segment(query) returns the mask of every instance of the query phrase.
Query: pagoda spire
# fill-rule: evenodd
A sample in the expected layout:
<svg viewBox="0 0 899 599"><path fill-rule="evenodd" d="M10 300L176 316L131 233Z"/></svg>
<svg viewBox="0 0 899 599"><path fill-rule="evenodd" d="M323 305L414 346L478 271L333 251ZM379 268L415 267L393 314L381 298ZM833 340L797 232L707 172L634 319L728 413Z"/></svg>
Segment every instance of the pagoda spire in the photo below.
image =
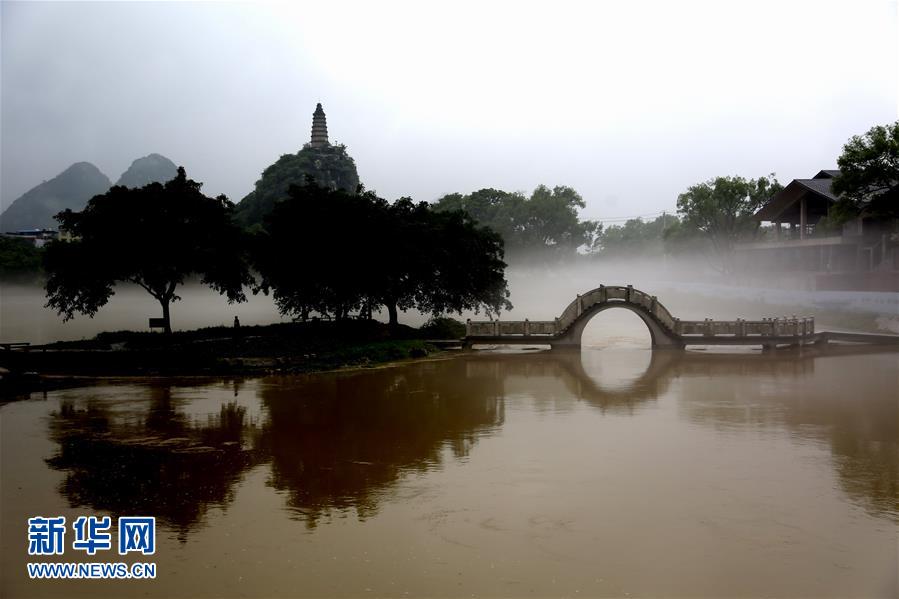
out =
<svg viewBox="0 0 899 599"><path fill-rule="evenodd" d="M313 120L310 145L313 147L322 147L330 145L329 143L326 122L326 116L322 108L321 103L318 103L315 111L313 114Z"/></svg>

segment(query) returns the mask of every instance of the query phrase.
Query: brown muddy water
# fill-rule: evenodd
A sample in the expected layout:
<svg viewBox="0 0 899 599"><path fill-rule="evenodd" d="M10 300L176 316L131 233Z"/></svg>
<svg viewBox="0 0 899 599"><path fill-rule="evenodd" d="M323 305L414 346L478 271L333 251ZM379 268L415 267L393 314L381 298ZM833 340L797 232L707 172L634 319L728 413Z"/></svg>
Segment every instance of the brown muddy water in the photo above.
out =
<svg viewBox="0 0 899 599"><path fill-rule="evenodd" d="M606 337L579 352L477 352L447 359L365 371L241 380L120 380L40 395L0 407L0 537L2 541L2 596L278 597L283 596L487 596L894 597L897 593L897 525L899 521L899 385L896 352L653 352L625 337ZM28 558L27 519L34 516L156 516L156 555L119 558L114 549L90 557L67 546L64 556ZM153 561L155 581L40 581L27 578L26 561Z"/></svg>

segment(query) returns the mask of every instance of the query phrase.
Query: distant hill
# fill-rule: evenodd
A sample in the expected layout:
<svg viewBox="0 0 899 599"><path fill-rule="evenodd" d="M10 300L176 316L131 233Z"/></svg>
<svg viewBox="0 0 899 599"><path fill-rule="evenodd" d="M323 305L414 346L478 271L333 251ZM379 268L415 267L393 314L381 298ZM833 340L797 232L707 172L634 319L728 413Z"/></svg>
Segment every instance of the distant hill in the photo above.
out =
<svg viewBox="0 0 899 599"><path fill-rule="evenodd" d="M360 181L353 158L349 156L344 145L327 145L318 148L307 144L295 154L282 155L276 162L265 169L260 180L256 182L255 189L242 199L236 208L236 218L245 226L261 223L276 201L284 198L290 185L302 186L306 181L306 175L311 176L320 186L355 192Z"/></svg>
<svg viewBox="0 0 899 599"><path fill-rule="evenodd" d="M45 228L56 228L59 224L52 217L64 209L82 210L89 199L108 190L111 184L109 178L90 162L77 162L56 177L33 188L14 201L0 216L0 232L28 229Z"/></svg>
<svg viewBox="0 0 899 599"><path fill-rule="evenodd" d="M133 188L138 188L154 182L164 183L176 177L177 171L176 165L166 157L159 154L154 153L147 156L137 159L131 165L121 176L115 185Z"/></svg>

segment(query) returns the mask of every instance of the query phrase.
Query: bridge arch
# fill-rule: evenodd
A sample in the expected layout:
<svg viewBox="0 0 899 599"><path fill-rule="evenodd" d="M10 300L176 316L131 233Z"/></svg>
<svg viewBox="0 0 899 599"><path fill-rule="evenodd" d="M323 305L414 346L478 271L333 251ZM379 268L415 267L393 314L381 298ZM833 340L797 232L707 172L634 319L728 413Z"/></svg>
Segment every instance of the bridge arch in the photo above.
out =
<svg viewBox="0 0 899 599"><path fill-rule="evenodd" d="M475 322L468 320L463 345L468 348L475 344L548 344L555 348L579 348L586 323L597 313L615 307L631 310L644 322L650 332L652 347L682 349L687 345L760 345L767 349L773 349L781 345L795 346L832 341L843 341L851 343L899 344L899 335L877 335L850 333L815 332L814 317L792 318L765 318L758 320L737 319L728 321L708 319L701 321L676 319L656 298L629 286L602 286L577 297L560 316L551 321L506 321L494 320Z"/></svg>
<svg viewBox="0 0 899 599"><path fill-rule="evenodd" d="M637 315L649 329L652 348L683 348L683 344L667 322L674 322L668 311L655 297L630 287L608 287L602 286L577 297L563 312L559 319L562 331L551 344L553 348L580 348L584 330L591 319L599 313L612 308L620 308L628 310Z"/></svg>

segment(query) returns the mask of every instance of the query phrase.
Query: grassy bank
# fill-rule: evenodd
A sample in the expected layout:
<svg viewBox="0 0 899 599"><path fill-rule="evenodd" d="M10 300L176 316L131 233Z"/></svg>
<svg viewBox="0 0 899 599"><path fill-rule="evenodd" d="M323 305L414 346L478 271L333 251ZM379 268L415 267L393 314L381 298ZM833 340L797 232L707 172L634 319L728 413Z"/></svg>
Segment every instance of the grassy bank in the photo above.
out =
<svg viewBox="0 0 899 599"><path fill-rule="evenodd" d="M0 351L0 366L16 374L32 372L44 375L93 376L146 375L254 375L274 373L303 373L350 367L363 367L433 354L439 349L429 340L453 330L433 326L417 329L405 326L392 327L376 321L347 320L338 322L287 323L235 328L217 327L177 332L170 334L124 331L102 333L89 340L61 342L29 348L25 351ZM14 375L5 377L8 386L17 379Z"/></svg>

